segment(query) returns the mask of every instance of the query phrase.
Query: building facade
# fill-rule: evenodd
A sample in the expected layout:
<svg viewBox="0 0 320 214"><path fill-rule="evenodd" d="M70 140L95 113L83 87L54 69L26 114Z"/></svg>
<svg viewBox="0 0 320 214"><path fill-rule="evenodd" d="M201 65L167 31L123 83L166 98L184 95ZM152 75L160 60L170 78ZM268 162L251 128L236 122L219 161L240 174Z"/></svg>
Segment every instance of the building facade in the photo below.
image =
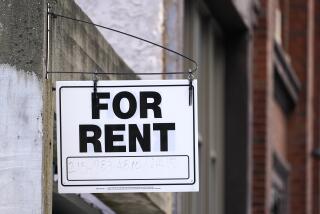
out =
<svg viewBox="0 0 320 214"><path fill-rule="evenodd" d="M317 152L319 147L319 99L318 78L319 72L317 57L319 51L317 47L319 6L319 1L293 1L277 0L275 1L261 1L261 14L254 34L254 57L253 96L254 111L253 122L253 165L253 181L252 186L253 192L252 203L253 213L319 213L319 157Z"/></svg>
<svg viewBox="0 0 320 214"><path fill-rule="evenodd" d="M181 193L171 195L172 210L169 212L178 213L247 213L250 209L250 190L251 126L250 128L251 106L252 36L259 5L257 1L229 1L225 2L205 1L154 1L154 4L149 4L145 1L129 1L125 3L109 1L89 1L77 0L76 2L95 23L111 27L155 41L162 45L181 52L194 59L199 63L199 70L197 76L199 83L199 130L200 184L200 192L187 194ZM164 71L187 71L190 66L178 57L158 48L140 44L131 48L126 48L128 40L102 29L101 33L113 45L120 55L134 70L154 68L151 72ZM178 75L162 75L165 79L183 78ZM149 59L154 56L162 60L161 63ZM234 104L239 107L235 112ZM122 15L116 12L122 10ZM136 56L136 52L142 53ZM145 59L141 62L141 56ZM119 42L120 38L124 42ZM238 165L235 170L234 165Z"/></svg>
<svg viewBox="0 0 320 214"><path fill-rule="evenodd" d="M78 213L133 214L137 213L196 214L272 214L318 214L320 210L320 119L320 75L320 65L316 62L320 51L320 2L315 0L156 0L151 3L147 0L112 1L102 0L43 0L27 1L5 0L0 2L0 119L0 181L5 187L0 193L0 213ZM182 53L196 60L200 66L196 75L198 80L200 192L194 193L61 194L57 194L56 177L55 80L91 80L93 76L85 74L51 74L46 77L46 70L75 72L88 71L131 73L131 75L107 75L99 78L110 79L149 79L144 76L137 76L135 72L156 72L188 71L190 65L178 57L156 47L84 24L51 16L47 17L47 3L50 3L53 12L110 27L142 37ZM165 74L149 77L156 79L180 79L186 76ZM46 31L50 24L50 33Z"/></svg>

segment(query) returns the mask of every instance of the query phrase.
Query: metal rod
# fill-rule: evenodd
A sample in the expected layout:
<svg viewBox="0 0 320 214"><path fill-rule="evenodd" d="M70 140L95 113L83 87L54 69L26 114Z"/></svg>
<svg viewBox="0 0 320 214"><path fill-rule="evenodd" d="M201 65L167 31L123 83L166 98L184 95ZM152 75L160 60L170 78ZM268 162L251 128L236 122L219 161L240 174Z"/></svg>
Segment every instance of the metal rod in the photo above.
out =
<svg viewBox="0 0 320 214"><path fill-rule="evenodd" d="M49 1L47 4L47 24L46 41L46 66L45 64L46 73L45 78L48 79L48 75L49 61L49 56L50 52L49 48L50 44L49 38L50 40L50 15L51 11L49 10L51 10L50 6L51 8Z"/></svg>
<svg viewBox="0 0 320 214"><path fill-rule="evenodd" d="M64 74L62 73L75 74L88 74L105 75L137 75L135 74L142 75L153 75L170 74L187 74L190 72L160 72L152 73L136 72L132 73L126 72L120 73L122 72L107 72L109 73L101 72L71 72L65 71L67 72L57 71L50 71L52 72L47 72L48 74L53 73Z"/></svg>

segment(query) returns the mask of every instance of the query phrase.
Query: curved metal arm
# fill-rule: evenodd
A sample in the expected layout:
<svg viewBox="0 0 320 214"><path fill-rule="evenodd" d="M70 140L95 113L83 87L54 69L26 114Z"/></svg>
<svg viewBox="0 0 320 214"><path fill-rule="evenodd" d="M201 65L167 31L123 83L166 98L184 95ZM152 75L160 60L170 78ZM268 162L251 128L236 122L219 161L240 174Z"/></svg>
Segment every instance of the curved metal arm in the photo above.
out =
<svg viewBox="0 0 320 214"><path fill-rule="evenodd" d="M52 18L56 18L59 17L75 21L87 24L94 25L94 26L109 30L120 34L128 36L153 45L161 48L167 51L175 54L193 63L194 67L190 70L192 71L180 72L166 72L160 74L190 74L190 72L193 74L197 71L198 67L198 65L196 61L176 51L172 50L168 48L153 42L137 36L118 30L108 27L97 24L87 21L78 19L71 17L66 16L52 12L49 11L48 14L52 16ZM136 74L143 75L147 75L156 74L154 73L137 73ZM53 71L49 72L46 73L64 73L62 72L56 72ZM118 74L122 75L125 73L111 73L114 74ZM100 74L102 73L98 73L96 74ZM104 74L108 74L110 73L106 73Z"/></svg>

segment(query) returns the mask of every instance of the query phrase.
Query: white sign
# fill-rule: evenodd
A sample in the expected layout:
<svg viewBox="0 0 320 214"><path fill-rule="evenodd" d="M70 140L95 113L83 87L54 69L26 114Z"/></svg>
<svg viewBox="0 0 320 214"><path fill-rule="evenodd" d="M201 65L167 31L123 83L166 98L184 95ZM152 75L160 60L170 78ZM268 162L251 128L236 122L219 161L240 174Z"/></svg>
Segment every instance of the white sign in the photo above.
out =
<svg viewBox="0 0 320 214"><path fill-rule="evenodd" d="M58 81L56 88L56 100L58 155L58 172L59 176L58 187L60 193L90 193L113 192L164 192L199 191L198 148L197 81L193 80L193 90L190 90L188 80L161 80L151 81L130 81L98 81L95 93L92 81ZM192 95L193 103L189 106L189 91Z"/></svg>

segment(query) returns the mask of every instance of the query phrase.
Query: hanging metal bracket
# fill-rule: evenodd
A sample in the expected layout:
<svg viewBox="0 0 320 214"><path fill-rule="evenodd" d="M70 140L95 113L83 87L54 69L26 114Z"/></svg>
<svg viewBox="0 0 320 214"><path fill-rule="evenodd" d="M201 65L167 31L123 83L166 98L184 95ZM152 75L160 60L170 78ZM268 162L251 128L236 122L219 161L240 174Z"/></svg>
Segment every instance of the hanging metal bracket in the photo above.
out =
<svg viewBox="0 0 320 214"><path fill-rule="evenodd" d="M93 91L95 98L96 100L97 98L97 85L98 81L97 74L96 75L97 71L94 72L93 85L93 90L95 91Z"/></svg>
<svg viewBox="0 0 320 214"><path fill-rule="evenodd" d="M57 73L64 74L69 73L76 74L74 73L81 74L93 74L94 76L93 82L94 96L97 97L97 84L98 80L97 75L130 75L133 73L110 72L106 73L102 72L89 72L85 71L81 72L80 71L76 72L60 71L49 71L50 39L51 18L58 18L58 17L69 20L91 25L118 33L126 36L131 37L150 44L161 48L167 51L175 54L193 63L193 68L188 70L187 72L185 71L153 73L143 72L135 72L135 74L140 75L147 75L170 74L187 74L189 82L189 106L193 105L193 96L194 88L193 83L194 75L198 68L198 65L196 61L178 52L158 44L137 36L121 31L108 27L93 23L89 21L82 20L70 17L52 12L48 2L47 9L47 45L46 68L46 79L48 78L48 74L52 74Z"/></svg>
<svg viewBox="0 0 320 214"><path fill-rule="evenodd" d="M191 69L190 69L188 74L189 86L189 106L191 106L193 102L193 90L194 90L192 82L193 82L194 76Z"/></svg>
<svg viewBox="0 0 320 214"><path fill-rule="evenodd" d="M50 17L55 18L61 18L78 22L91 25L118 33L138 40L145 42L163 49L167 51L175 54L192 63L193 63L193 68L188 71L190 72L167 72L155 73L139 72L135 72L135 74L140 75L148 75L169 74L187 74L191 72L193 74L197 71L198 67L198 65L196 61L178 52L153 42L137 36L121 31L108 27L93 23L92 22L79 19L55 13L51 11L50 6L48 3L47 18L48 16L48 33L50 30L50 25L49 19ZM55 71L48 71L48 67L46 71L46 77L48 74L61 73L72 73L87 74L91 74L94 72L81 72ZM96 72L97 75L130 75L133 73L124 73L118 72L120 73L112 72L105 73L103 72ZM47 45L48 47L49 45L49 36L48 34ZM48 52L47 55L49 54Z"/></svg>

